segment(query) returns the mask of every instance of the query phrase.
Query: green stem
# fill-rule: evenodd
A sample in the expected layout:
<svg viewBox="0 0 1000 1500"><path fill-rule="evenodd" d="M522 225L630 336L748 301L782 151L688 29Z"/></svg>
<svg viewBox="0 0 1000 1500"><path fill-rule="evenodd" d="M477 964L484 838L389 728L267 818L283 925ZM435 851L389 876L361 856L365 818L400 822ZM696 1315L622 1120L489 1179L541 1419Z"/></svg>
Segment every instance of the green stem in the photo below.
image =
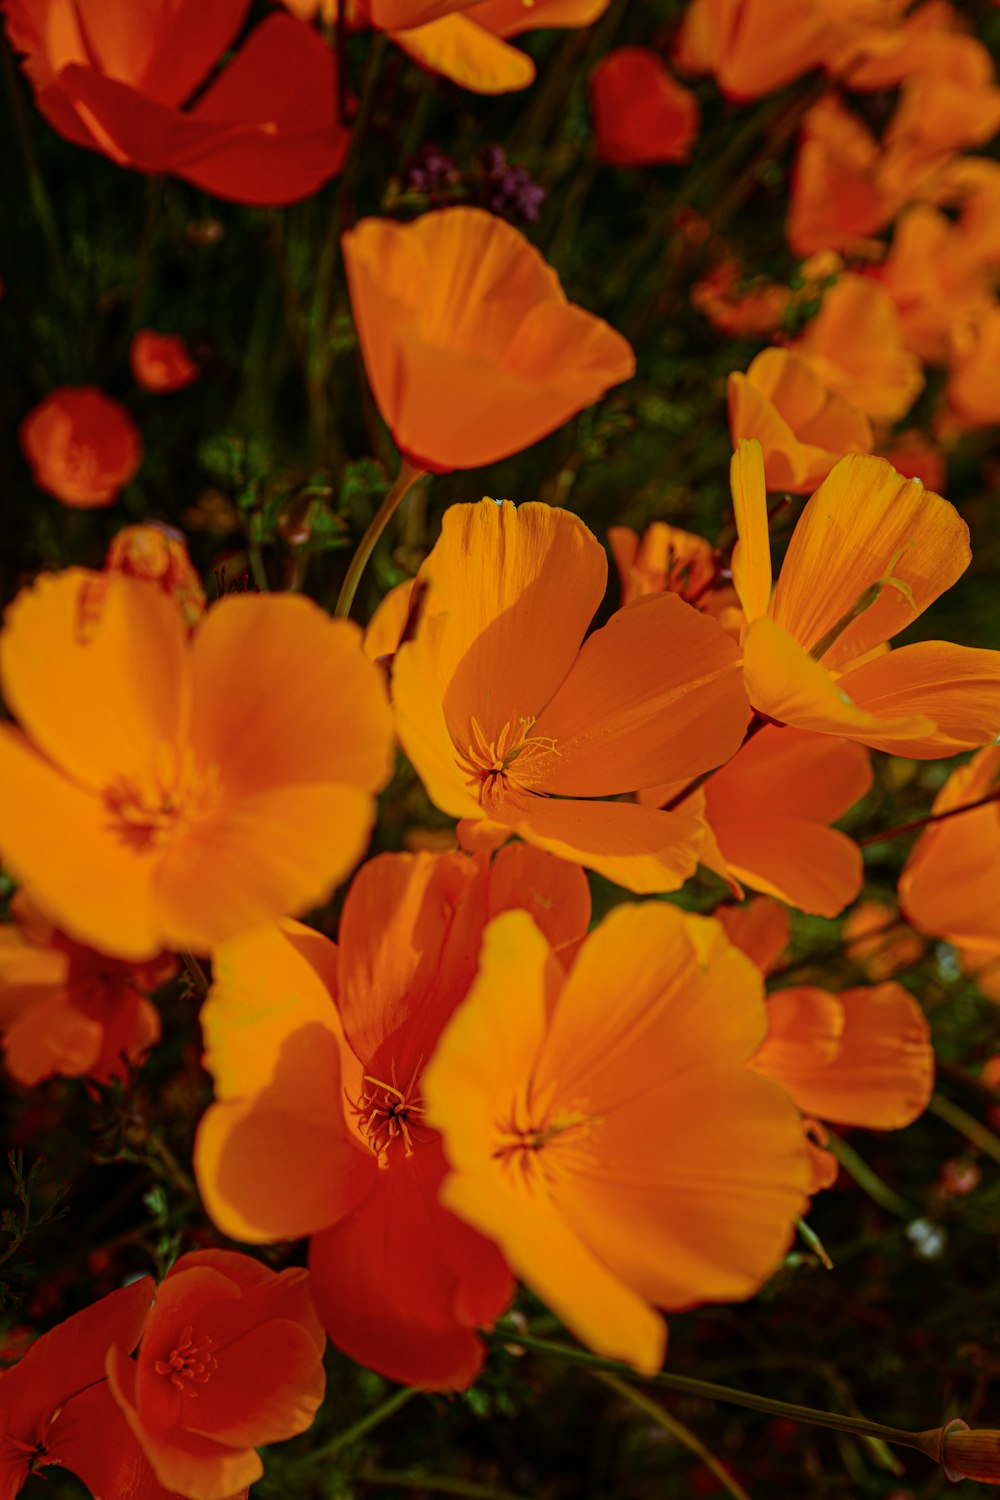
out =
<svg viewBox="0 0 1000 1500"><path fill-rule="evenodd" d="M627 1400L655 1423L675 1437L700 1459L734 1500L750 1500L749 1495L729 1473L717 1458L687 1426L648 1397L611 1373L604 1371L594 1371L595 1378Z"/></svg>
<svg viewBox="0 0 1000 1500"><path fill-rule="evenodd" d="M972 1116L941 1094L934 1094L928 1105L928 1111L952 1127L980 1150L995 1161L1000 1163L1000 1139Z"/></svg>
<svg viewBox="0 0 1000 1500"><path fill-rule="evenodd" d="M981 797L966 803L896 826L884 831L872 833L857 840L859 847L865 847L889 841L962 814L996 802L1000 799L1000 785Z"/></svg>
<svg viewBox="0 0 1000 1500"><path fill-rule="evenodd" d="M877 1175L849 1144L840 1137L831 1133L828 1144L830 1151L853 1180L874 1202L896 1216L909 1220L915 1216L911 1205L886 1184Z"/></svg>
<svg viewBox="0 0 1000 1500"><path fill-rule="evenodd" d="M421 1392L413 1388L403 1387L393 1392L385 1401L354 1423L340 1432L328 1443L308 1455L306 1462L310 1468L328 1460L366 1435L393 1415Z"/></svg>
<svg viewBox="0 0 1000 1500"><path fill-rule="evenodd" d="M403 459L396 480L381 504L363 536L349 566L334 609L334 616L348 617L364 569L381 535L400 504L414 484L423 476L424 472Z"/></svg>
<svg viewBox="0 0 1000 1500"><path fill-rule="evenodd" d="M580 1364L592 1371L601 1371L640 1380L646 1384L710 1400L736 1405L765 1414L863 1437L871 1437L927 1453L927 1434L907 1431L845 1414L809 1408L742 1390L668 1372L642 1376L625 1364L561 1344L524 1335L504 1329L487 1336L491 1343L514 1347Z"/></svg>
<svg viewBox="0 0 1000 1500"><path fill-rule="evenodd" d="M185 950L180 953L183 964L202 999L207 996L210 986L206 972L199 961L192 952Z"/></svg>

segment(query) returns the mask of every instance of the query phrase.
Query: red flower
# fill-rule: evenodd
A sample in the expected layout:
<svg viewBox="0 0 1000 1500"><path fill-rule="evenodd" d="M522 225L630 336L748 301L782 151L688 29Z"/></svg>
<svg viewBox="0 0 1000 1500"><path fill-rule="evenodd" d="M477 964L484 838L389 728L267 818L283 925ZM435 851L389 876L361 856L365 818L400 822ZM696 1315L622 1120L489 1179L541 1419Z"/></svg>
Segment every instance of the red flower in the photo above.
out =
<svg viewBox="0 0 1000 1500"><path fill-rule="evenodd" d="M184 389L198 379L200 368L189 352L185 341L179 336L159 333L149 329L136 332L130 348L130 365L135 382L145 391L158 394L165 394Z"/></svg>
<svg viewBox="0 0 1000 1500"><path fill-rule="evenodd" d="M54 391L28 413L19 429L20 444L36 485L69 506L82 509L111 505L121 488L131 481L142 461L142 441L138 430L124 406L94 387L62 387Z"/></svg>
<svg viewBox="0 0 1000 1500"><path fill-rule="evenodd" d="M333 60L321 37L305 23L284 14L267 16L217 78L210 76L241 30L250 0L154 0L145 4L110 4L105 0L49 0L6 0L5 13L9 37L34 88L39 109L64 138L146 173L171 173L221 197L252 204L284 204L309 196L342 167L349 133L340 125ZM186 110L183 103L199 90L196 103Z"/></svg>
<svg viewBox="0 0 1000 1500"><path fill-rule="evenodd" d="M695 96L672 77L655 53L645 48L626 46L609 53L592 71L589 83L591 108L599 156L605 161L620 166L687 161L699 125L699 109Z"/></svg>

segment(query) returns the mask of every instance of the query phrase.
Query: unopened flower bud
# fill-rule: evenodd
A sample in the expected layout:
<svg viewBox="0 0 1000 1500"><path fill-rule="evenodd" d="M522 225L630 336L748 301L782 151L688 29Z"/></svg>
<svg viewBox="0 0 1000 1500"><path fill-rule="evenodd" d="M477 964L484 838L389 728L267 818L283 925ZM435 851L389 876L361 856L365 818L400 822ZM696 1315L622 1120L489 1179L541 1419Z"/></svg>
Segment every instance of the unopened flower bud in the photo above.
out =
<svg viewBox="0 0 1000 1500"><path fill-rule="evenodd" d="M926 1454L937 1461L948 1479L955 1482L968 1478L990 1485L1000 1485L1000 1431L984 1429L974 1431L963 1419L955 1418L943 1427L919 1434L918 1446Z"/></svg>

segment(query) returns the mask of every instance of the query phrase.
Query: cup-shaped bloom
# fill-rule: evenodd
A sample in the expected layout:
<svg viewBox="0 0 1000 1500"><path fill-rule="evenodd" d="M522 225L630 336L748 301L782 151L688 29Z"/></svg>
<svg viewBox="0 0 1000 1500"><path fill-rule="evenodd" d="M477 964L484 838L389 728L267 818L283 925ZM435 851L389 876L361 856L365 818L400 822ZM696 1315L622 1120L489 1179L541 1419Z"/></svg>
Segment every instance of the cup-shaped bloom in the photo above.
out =
<svg viewBox="0 0 1000 1500"><path fill-rule="evenodd" d="M787 226L787 240L797 256L808 256L828 249L863 254L907 197L911 184L899 177L894 181L886 177L883 150L864 124L843 105L838 95L832 93L819 101L807 114L801 132L791 188Z"/></svg>
<svg viewBox="0 0 1000 1500"><path fill-rule="evenodd" d="M621 606L645 595L670 592L716 618L728 630L732 619L738 632L741 614L735 593L723 579L723 559L705 538L660 521L652 521L640 538L631 528L620 526L608 528L608 540L619 576Z"/></svg>
<svg viewBox="0 0 1000 1500"><path fill-rule="evenodd" d="M710 920L691 922L668 904L618 906L583 943L568 973L527 914L501 914L487 928L478 979L443 1034L424 1081L429 1121L441 1130L451 1172L441 1189L444 1203L497 1242L512 1267L582 1341L600 1354L623 1359L647 1373L660 1367L666 1327L654 1309L747 1297L765 1280L786 1248L806 1190L808 1169L799 1116L790 1098L743 1066L766 1032L759 974Z"/></svg>
<svg viewBox="0 0 1000 1500"><path fill-rule="evenodd" d="M705 818L709 830L700 850L700 861L740 889L740 882L777 897L802 910L834 917L858 894L864 872L859 848L848 836L828 826L849 809L872 785L868 753L856 743L769 725L751 739L700 788L676 806L680 812ZM663 806L683 788L673 785L647 790L639 798L647 806Z"/></svg>
<svg viewBox="0 0 1000 1500"><path fill-rule="evenodd" d="M992 310L994 269L982 260L976 246L946 214L926 203L908 208L897 221L890 250L877 274L896 304L907 344L925 363L948 364L956 353L965 351L973 340L973 331Z"/></svg>
<svg viewBox="0 0 1000 1500"><path fill-rule="evenodd" d="M722 259L691 287L690 302L720 332L727 336L740 335L770 336L779 329L786 311L793 302L794 295L788 287L763 277L746 278L736 257L729 255Z"/></svg>
<svg viewBox="0 0 1000 1500"><path fill-rule="evenodd" d="M871 278L847 273L825 294L820 312L790 349L807 361L823 385L845 396L872 420L893 423L905 415L925 385L920 360L906 348L897 309L884 287Z"/></svg>
<svg viewBox="0 0 1000 1500"><path fill-rule="evenodd" d="M134 1496L136 1500L173 1500L160 1486L111 1397L104 1377L106 1352L115 1344L130 1352L138 1342L149 1310L154 1288L148 1276L106 1296L36 1339L14 1366L0 1374L0 1492L9 1500L18 1493L28 1476L52 1466L71 1470L95 1496Z"/></svg>
<svg viewBox="0 0 1000 1500"><path fill-rule="evenodd" d="M136 1360L129 1359L127 1347L115 1342L106 1352L106 1372L112 1393L161 1484L194 1500L222 1500L260 1478L264 1468L254 1448L293 1436L309 1428L326 1388L322 1361L326 1341L310 1296L308 1272L299 1268L276 1273L247 1256L231 1251L208 1250L189 1253L176 1262L158 1288Z"/></svg>
<svg viewBox="0 0 1000 1500"><path fill-rule="evenodd" d="M492 915L512 907L529 910L559 948L578 941L586 931L591 905L583 871L522 844L500 851L491 868L461 855L385 855L365 865L347 893L337 945L295 923L260 929L215 951L216 981L201 1018L217 1097L199 1126L194 1163L205 1204L220 1229L238 1239L263 1241L309 1234L313 1295L332 1341L356 1360L398 1381L429 1388L465 1388L480 1370L484 1351L475 1329L492 1324L509 1302L513 1279L493 1244L440 1205L437 1194L446 1169L438 1133L425 1122L422 1076L441 1030L472 984L484 926Z"/></svg>
<svg viewBox="0 0 1000 1500"><path fill-rule="evenodd" d="M870 419L846 397L824 385L808 361L786 350L770 348L755 357L745 373L733 372L728 381L729 423L734 446L742 439L756 438L762 447L768 488L806 494L827 476L839 458L849 453L869 453L875 445Z"/></svg>
<svg viewBox="0 0 1000 1500"><path fill-rule="evenodd" d="M974 430L995 425L1000 419L1000 401L994 377L1000 358L1000 306L994 304L974 326L967 345L954 357L949 372L946 391L947 409L941 428L952 432Z"/></svg>
<svg viewBox="0 0 1000 1500"><path fill-rule="evenodd" d="M177 335L159 333L145 328L134 335L130 348L130 367L136 383L145 391L157 394L167 394L186 388L198 379L200 367L192 357L183 338Z"/></svg>
<svg viewBox="0 0 1000 1500"><path fill-rule="evenodd" d="M655 52L643 47L626 46L607 54L591 72L588 87L598 155L611 164L624 166L687 161L699 126L699 108L695 96L673 78Z"/></svg>
<svg viewBox="0 0 1000 1500"><path fill-rule="evenodd" d="M167 954L142 965L123 963L69 939L32 908L20 891L11 905L16 922L0 927L0 1015L5 1065L13 1077L30 1087L53 1075L84 1076L103 1083L124 1075L130 1065L137 1066L161 1035L158 1010L144 997L176 973L176 959Z"/></svg>
<svg viewBox="0 0 1000 1500"><path fill-rule="evenodd" d="M479 209L459 207L432 212L407 225L387 220L365 220L342 238L353 311L366 369L378 407L404 457L419 469L435 472L486 465L532 445L635 372L631 347L608 324L567 301L555 272L512 225Z"/></svg>
<svg viewBox="0 0 1000 1500"><path fill-rule="evenodd" d="M930 641L885 651L887 640L911 623L964 572L969 563L968 528L953 506L914 479L903 479L885 460L866 456L844 457L805 505L789 544L773 599L764 472L759 445L743 441L732 459L732 488L739 540L733 555L733 579L745 611L744 668L747 691L754 709L777 722L855 740L877 749L914 758L935 758L989 743L1000 728L1000 652Z"/></svg>
<svg viewBox="0 0 1000 1500"><path fill-rule="evenodd" d="M217 602L190 632L179 605L157 585L117 572L101 575L77 569L42 577L11 604L0 641L0 678L6 703L21 727L0 725L0 852L9 870L50 918L71 937L117 957L140 960L179 946L202 952L243 928L319 902L361 856L374 818L373 793L388 779L391 751L391 720L378 670L364 658L356 628L330 619L312 602L293 596L230 595ZM95 577L102 581L100 613L93 611Z"/></svg>
<svg viewBox="0 0 1000 1500"><path fill-rule="evenodd" d="M241 32L249 1L153 0L141 7L109 5L102 0L10 0L3 8L9 38L36 92L37 105L56 131L74 144L104 153L115 163L150 173L170 173L221 197L254 204L286 204L311 194L341 167L349 135L340 120L330 52L310 26L287 15L270 15L256 28L219 76L204 84Z"/></svg>
<svg viewBox="0 0 1000 1500"><path fill-rule="evenodd" d="M716 622L669 593L636 599L583 642L585 631L605 592L607 565L603 549L576 515L542 505L484 502L452 506L444 517L441 536L417 577L426 587L423 622L395 656L392 695L400 739L437 807L465 822L460 832L481 847L499 844L514 834L639 892L675 889L694 870L700 834L696 821L631 803L599 800L657 783L664 778L684 780L725 761L739 745L749 716L738 669L739 650Z"/></svg>
<svg viewBox="0 0 1000 1500"><path fill-rule="evenodd" d="M996 898L997 871L1000 867L1000 800L991 800L971 810L926 827L914 846L899 880L899 899L907 920L922 933L954 944L962 954L964 966L970 971L993 967L1000 958L1000 912ZM934 801L933 812L939 815L995 794L1000 767L1000 747L991 745L953 773Z"/></svg>
<svg viewBox="0 0 1000 1500"><path fill-rule="evenodd" d="M52 392L23 419L19 432L20 444L36 485L70 507L93 508L112 504L121 489L133 479L142 461L142 443L139 431L125 407L95 387L62 387Z"/></svg>

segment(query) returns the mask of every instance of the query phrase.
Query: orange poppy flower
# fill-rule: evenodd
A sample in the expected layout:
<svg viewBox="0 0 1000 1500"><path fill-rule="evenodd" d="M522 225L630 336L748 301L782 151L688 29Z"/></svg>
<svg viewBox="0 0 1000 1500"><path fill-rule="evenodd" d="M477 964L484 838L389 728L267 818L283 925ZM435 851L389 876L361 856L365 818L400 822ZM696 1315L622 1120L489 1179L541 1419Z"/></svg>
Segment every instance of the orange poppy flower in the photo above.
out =
<svg viewBox="0 0 1000 1500"><path fill-rule="evenodd" d="M903 968L909 967L923 956L925 945L917 935L901 925L898 915L893 907L883 902L873 900L860 902L845 918L842 928L845 957L860 966L870 980L877 982L891 977Z"/></svg>
<svg viewBox="0 0 1000 1500"><path fill-rule="evenodd" d="M993 426L1000 421L1000 395L997 388L996 374L1000 360L1000 304L994 303L971 332L970 341L954 357L949 371L946 389L947 410L938 431L968 431Z"/></svg>
<svg viewBox="0 0 1000 1500"><path fill-rule="evenodd" d="M147 523L124 528L115 535L109 545L104 564L104 572L119 572L155 583L178 603L187 624L193 627L205 612L206 601L200 578L190 558L183 535L173 528L161 523ZM103 576L95 585L95 598L104 589Z"/></svg>
<svg viewBox="0 0 1000 1500"><path fill-rule="evenodd" d="M933 1093L934 1055L928 1025L916 1001L898 984L891 981L874 986L850 989L835 995L815 987L795 987L779 991L768 998L768 1035L748 1066L787 1089L804 1113L832 1123L874 1129L901 1129L921 1115Z"/></svg>
<svg viewBox="0 0 1000 1500"><path fill-rule="evenodd" d="M501 914L487 928L477 982L444 1031L424 1080L428 1120L441 1130L451 1171L442 1188L443 1203L497 1242L515 1270L588 1347L650 1373L661 1366L666 1329L655 1309L748 1297L775 1268L803 1206L808 1171L798 1114L786 1096L743 1066L765 1033L759 974L726 940L717 924L689 919L664 902L618 906L581 945L569 973L526 913Z"/></svg>
<svg viewBox="0 0 1000 1500"><path fill-rule="evenodd" d="M534 61L524 52L509 45L508 39L527 31L545 28L575 28L588 26L606 10L610 0L532 0L530 7L521 0L402 0L367 0L373 23L389 31L393 41L417 63L467 89L488 95L523 89L533 82L536 72Z"/></svg>
<svg viewBox="0 0 1000 1500"><path fill-rule="evenodd" d="M741 881L806 911L833 918L857 895L863 876L861 853L849 836L827 826L851 807L870 787L872 779L868 754L859 744L769 725L747 742L728 763L716 770L706 784L677 805L678 812L704 818L709 828L699 854L700 862L734 884L742 896ZM640 801L649 806L664 806L683 789L683 782L650 789L640 794Z"/></svg>
<svg viewBox="0 0 1000 1500"><path fill-rule="evenodd" d="M936 163L949 154L989 142L1000 126L1000 96L990 52L979 40L957 30L940 27L932 32L928 29L928 51L924 66L912 69L903 82L898 105L884 133L884 143L891 157L897 162ZM921 7L939 17L945 8L929 7Z"/></svg>
<svg viewBox="0 0 1000 1500"><path fill-rule="evenodd" d="M919 428L909 428L896 435L888 445L880 448L877 456L884 458L905 478L918 478L927 489L939 493L943 492L947 482L947 462L942 449L932 441Z"/></svg>
<svg viewBox="0 0 1000 1500"><path fill-rule="evenodd" d="M334 1343L356 1360L398 1381L430 1388L464 1388L476 1377L485 1354L475 1328L492 1323L511 1299L512 1278L494 1246L438 1204L438 1189L446 1168L439 1137L423 1118L422 1070L434 1052L438 1035L474 979L483 927L492 915L514 907L526 909L560 950L584 936L591 911L587 884L582 871L523 845L500 851L491 868L461 855L384 855L365 865L347 893L337 947L296 923L258 930L216 951L216 982L201 1016L218 1099L200 1124L194 1162L207 1209L223 1231L239 1239L264 1241L311 1234L310 1265L318 1310Z"/></svg>
<svg viewBox="0 0 1000 1500"><path fill-rule="evenodd" d="M948 364L955 352L970 345L973 329L992 308L992 271L980 261L974 245L965 239L962 229L936 208L922 204L908 209L897 219L890 251L877 275L897 306L906 343L925 363Z"/></svg>
<svg viewBox="0 0 1000 1500"><path fill-rule="evenodd" d="M931 759L992 741L1000 723L1000 653L939 642L923 642L884 652L888 638L910 624L963 573L969 562L968 529L954 507L913 480L904 480L884 460L857 455L842 459L805 506L788 547L773 600L763 464L758 444L743 442L732 460L732 485L739 541L733 556L733 579L745 610L744 674L753 708L776 722L851 739L889 753Z"/></svg>
<svg viewBox="0 0 1000 1500"><path fill-rule="evenodd" d="M124 964L74 942L58 931L19 892L10 906L16 923L0 927L0 1018L6 1067L16 1080L30 1087L53 1075L86 1076L102 1083L125 1076L129 1064L138 1065L160 1036L159 1014L145 997L177 972L176 959L166 954L144 965Z"/></svg>
<svg viewBox="0 0 1000 1500"><path fill-rule="evenodd" d="M130 1351L138 1342L152 1301L153 1283L148 1276L108 1295L38 1338L12 1367L0 1374L0 1407L4 1418L0 1441L0 1491L6 1498L15 1496L29 1476L52 1467L66 1468L78 1476L94 1496L117 1497L127 1495L135 1500L175 1500L158 1483L111 1397L104 1377L105 1354L113 1344Z"/></svg>
<svg viewBox="0 0 1000 1500"><path fill-rule="evenodd" d="M625 46L606 54L591 72L588 86L598 156L608 163L624 166L688 161L698 131L700 114L696 97L673 78L654 51L643 47Z"/></svg>
<svg viewBox="0 0 1000 1500"><path fill-rule="evenodd" d="M441 537L417 577L427 584L422 624L394 658L393 695L399 738L436 806L463 821L458 832L478 847L494 847L514 834L639 892L675 889L695 869L700 834L694 820L620 801L602 801L670 777L684 780L727 760L741 741L749 713L739 679L737 646L714 621L668 593L636 600L580 644L606 588L605 551L577 517L557 508L486 501L451 507L444 517Z"/></svg>
<svg viewBox="0 0 1000 1500"><path fill-rule="evenodd" d="M829 250L865 255L872 249L871 237L884 229L909 193L910 183L886 178L882 149L862 122L847 110L836 94L829 94L810 109L803 121L792 179L787 222L787 240L794 253L802 257Z"/></svg>
<svg viewBox="0 0 1000 1500"><path fill-rule="evenodd" d="M989 974L1000 961L1000 912L996 898L997 872L1000 867L1000 801L991 801L982 806L926 827L919 837L900 876L898 892L905 918L922 933L951 942L959 949L965 971L988 978L983 990L996 999L996 974ZM933 813L941 813L991 795L1000 775L1000 746L990 745L953 773L934 801Z"/></svg>
<svg viewBox="0 0 1000 1500"><path fill-rule="evenodd" d="M367 219L345 235L342 242L353 311L367 371L376 402L404 458L421 471L440 472L492 463L538 441L634 372L634 359L628 343L602 320L567 302L555 272L515 228L479 209L458 207L429 213L409 224Z"/></svg>
<svg viewBox="0 0 1000 1500"><path fill-rule="evenodd" d="M120 490L133 479L142 461L142 441L138 430L124 406L94 387L62 387L52 392L23 419L19 431L20 444L36 485L69 506L83 508L103 507L114 502Z"/></svg>
<svg viewBox="0 0 1000 1500"><path fill-rule="evenodd" d="M363 657L356 628L330 619L313 603L298 596L228 595L213 606L190 635L178 604L157 586L119 573L108 574L99 620L84 612L95 575L78 569L42 577L10 606L0 644L0 672L5 700L22 727L0 725L0 849L6 865L55 923L72 937L120 958L141 960L180 946L203 952L242 928L321 900L362 854L374 816L373 794L389 775L391 723L379 674Z"/></svg>
<svg viewBox="0 0 1000 1500"><path fill-rule="evenodd" d="M954 209L963 240L976 260L981 264L996 269L1000 264L1000 162L983 157L959 157L948 163L938 174L935 202Z"/></svg>
<svg viewBox="0 0 1000 1500"><path fill-rule="evenodd" d="M208 7L193 1L153 0L140 7L109 6L102 0L7 0L4 11L8 35L34 88L39 109L63 138L146 173L170 173L221 197L252 204L284 204L313 194L343 163L349 136L340 119L335 90L336 73L327 46L309 26L287 15L269 15L254 30L219 77L202 86L242 30L249 0L216 0Z"/></svg>
<svg viewBox="0 0 1000 1500"><path fill-rule="evenodd" d="M925 386L920 360L906 348L897 307L884 287L872 278L848 273L825 293L819 314L805 329L801 337L790 346L792 352L805 359L824 386L840 393L874 421L893 423L905 415Z"/></svg>
<svg viewBox="0 0 1000 1500"><path fill-rule="evenodd" d="M299 1268L276 1273L245 1255L220 1249L188 1253L177 1260L158 1289L136 1360L128 1359L128 1347L114 1340L106 1354L106 1370L111 1391L161 1484L194 1500L221 1500L260 1478L264 1468L254 1448L294 1436L310 1427L325 1390L323 1355L326 1341L309 1294L308 1272Z"/></svg>
<svg viewBox="0 0 1000 1500"><path fill-rule="evenodd" d="M765 976L770 973L787 947L790 936L790 919L787 907L773 897L759 896L738 905L725 904L718 907L712 915L723 927L730 942L746 955Z"/></svg>
<svg viewBox="0 0 1000 1500"><path fill-rule="evenodd" d="M158 333L152 330L141 330L134 335L130 348L130 367L135 381L143 390L158 394L171 393L188 387L198 379L201 368L191 356L184 339L176 335Z"/></svg>
<svg viewBox="0 0 1000 1500"><path fill-rule="evenodd" d="M734 447L741 439L756 438L763 449L768 488L806 494L826 477L839 459L847 453L871 453L875 443L870 421L856 405L822 383L808 361L785 350L770 348L757 355L744 374L733 371L728 380L729 423Z"/></svg>
<svg viewBox="0 0 1000 1500"><path fill-rule="evenodd" d="M778 329L794 297L789 288L762 278L755 278L741 291L742 272L738 262L731 257L722 260L704 277L693 285L690 295L691 304L719 331L727 335L757 335L768 336Z"/></svg>
<svg viewBox="0 0 1000 1500"><path fill-rule="evenodd" d="M640 538L631 528L620 526L608 528L608 542L619 573L622 607L645 595L666 592L675 593L686 602L702 605L721 577L721 560L710 542L702 537L660 521L653 521Z"/></svg>

